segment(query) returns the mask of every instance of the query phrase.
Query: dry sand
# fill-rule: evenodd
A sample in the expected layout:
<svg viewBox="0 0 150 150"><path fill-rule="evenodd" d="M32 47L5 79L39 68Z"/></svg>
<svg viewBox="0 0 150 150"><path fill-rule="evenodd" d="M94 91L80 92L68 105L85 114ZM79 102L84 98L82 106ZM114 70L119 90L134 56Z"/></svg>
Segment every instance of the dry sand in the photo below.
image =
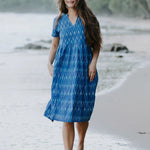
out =
<svg viewBox="0 0 150 150"><path fill-rule="evenodd" d="M134 144L142 149L149 150L150 148L150 64L148 64L144 67L142 67L135 71L131 74L128 77L120 86L109 92L105 94L100 94L96 96L95 107L93 114L91 118L90 127L94 130L98 130L98 132L116 135L126 138Z"/></svg>

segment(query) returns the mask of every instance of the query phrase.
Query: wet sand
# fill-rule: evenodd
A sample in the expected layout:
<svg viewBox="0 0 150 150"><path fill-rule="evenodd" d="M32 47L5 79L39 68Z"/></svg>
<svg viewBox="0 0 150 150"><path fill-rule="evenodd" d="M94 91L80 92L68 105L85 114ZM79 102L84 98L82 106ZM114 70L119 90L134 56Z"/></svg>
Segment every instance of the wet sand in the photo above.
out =
<svg viewBox="0 0 150 150"><path fill-rule="evenodd" d="M100 133L107 133L119 136L127 139L132 142L135 146L140 148L142 149L149 150L150 148L150 141L149 143L150 135L150 108L149 110L150 102L150 64L148 64L144 67L142 67L135 71L127 77L127 79L120 86L109 92L105 94L97 94L96 98L95 107L91 120L91 126L92 130L96 130Z"/></svg>
<svg viewBox="0 0 150 150"><path fill-rule="evenodd" d="M121 43L127 46L132 51L136 52L136 55L143 57L143 63L146 59L147 62L148 63L140 67L127 76L125 80L121 83L108 92L100 92L96 94L95 107L91 118L90 125L91 130L98 131L98 133L103 133L107 134L108 133L122 138L127 139L132 142L135 146L142 150L150 150L150 141L149 143L150 135L150 108L149 110L150 102L150 52L149 48L150 30L150 25L149 27L150 20L144 20L131 18L129 19L125 18L101 17L101 21L110 24L115 24L117 23L120 28L127 28L137 30L137 34L134 33L115 35L115 31L112 35L103 35L104 44L115 43Z"/></svg>

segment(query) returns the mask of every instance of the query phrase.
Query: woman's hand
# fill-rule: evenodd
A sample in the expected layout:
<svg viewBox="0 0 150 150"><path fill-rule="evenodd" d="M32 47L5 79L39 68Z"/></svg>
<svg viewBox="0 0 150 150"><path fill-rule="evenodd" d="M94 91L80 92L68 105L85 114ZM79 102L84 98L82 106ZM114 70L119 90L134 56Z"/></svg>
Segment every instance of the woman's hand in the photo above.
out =
<svg viewBox="0 0 150 150"><path fill-rule="evenodd" d="M88 79L90 79L90 81L94 81L93 80L96 76L96 64L91 61L90 65L89 63L88 72Z"/></svg>
<svg viewBox="0 0 150 150"><path fill-rule="evenodd" d="M53 65L49 64L48 65L48 70L51 77L53 76Z"/></svg>

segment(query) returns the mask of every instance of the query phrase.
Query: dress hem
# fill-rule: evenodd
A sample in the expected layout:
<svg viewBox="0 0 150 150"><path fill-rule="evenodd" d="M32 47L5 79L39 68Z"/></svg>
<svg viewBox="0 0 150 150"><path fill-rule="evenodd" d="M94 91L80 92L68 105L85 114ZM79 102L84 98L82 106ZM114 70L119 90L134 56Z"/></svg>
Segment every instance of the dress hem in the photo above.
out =
<svg viewBox="0 0 150 150"><path fill-rule="evenodd" d="M89 119L81 120L77 120L73 121L72 119L72 121L60 119L54 118L53 119L49 116L45 115L44 116L49 119L53 122L55 121L68 122L85 122L90 120L90 117Z"/></svg>

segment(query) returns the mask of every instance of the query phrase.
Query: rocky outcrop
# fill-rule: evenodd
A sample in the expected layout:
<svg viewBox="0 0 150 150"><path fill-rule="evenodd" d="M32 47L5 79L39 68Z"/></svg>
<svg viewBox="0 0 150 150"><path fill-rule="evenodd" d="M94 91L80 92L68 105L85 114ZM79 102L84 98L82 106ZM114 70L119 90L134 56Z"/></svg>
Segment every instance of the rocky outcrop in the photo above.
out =
<svg viewBox="0 0 150 150"><path fill-rule="evenodd" d="M115 43L111 44L108 44L103 46L103 51L117 52L120 52L129 53L129 48L128 50L127 46L124 45L119 43Z"/></svg>
<svg viewBox="0 0 150 150"><path fill-rule="evenodd" d="M25 44L25 45L21 47L17 47L14 49L27 49L38 50L49 49L50 47L50 43L51 45L52 40L42 40L32 43Z"/></svg>
<svg viewBox="0 0 150 150"><path fill-rule="evenodd" d="M37 50L41 49L39 50L44 49L48 49L48 47L44 47L44 46L31 43L25 45L22 47L16 47L16 49L39 49Z"/></svg>

